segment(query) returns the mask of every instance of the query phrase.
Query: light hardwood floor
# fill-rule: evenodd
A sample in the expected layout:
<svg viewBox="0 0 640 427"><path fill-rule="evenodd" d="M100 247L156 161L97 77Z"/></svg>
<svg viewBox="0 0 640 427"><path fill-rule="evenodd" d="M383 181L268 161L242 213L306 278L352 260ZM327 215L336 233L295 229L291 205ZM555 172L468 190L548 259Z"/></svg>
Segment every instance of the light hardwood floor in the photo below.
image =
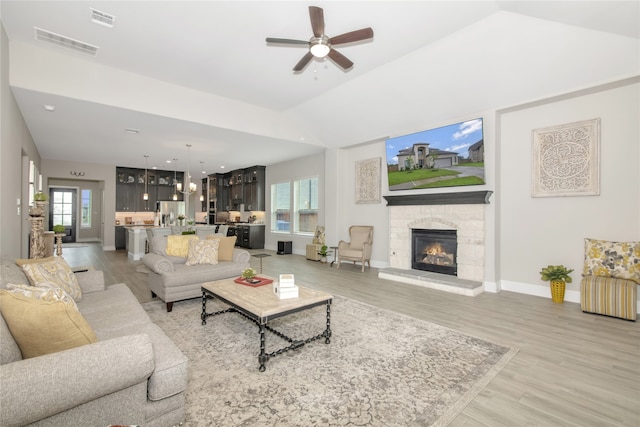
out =
<svg viewBox="0 0 640 427"><path fill-rule="evenodd" d="M438 324L498 343L519 348L519 352L508 365L464 410L450 426L640 426L640 323L582 313L577 303L553 304L549 299L508 292L467 297L379 279L375 267L362 272L351 264L343 264L340 269L306 259L299 255L276 255L273 251L259 250L252 253L268 253L273 256L263 259L264 274L294 273L298 282L314 288L360 301ZM64 249L63 255L71 266L92 265L104 271L107 283L127 283L142 303L152 297L146 285L147 275L136 271L141 262L128 260L125 251L103 252L99 245L92 244L86 247ZM251 257L252 267L258 268L260 260Z"/></svg>

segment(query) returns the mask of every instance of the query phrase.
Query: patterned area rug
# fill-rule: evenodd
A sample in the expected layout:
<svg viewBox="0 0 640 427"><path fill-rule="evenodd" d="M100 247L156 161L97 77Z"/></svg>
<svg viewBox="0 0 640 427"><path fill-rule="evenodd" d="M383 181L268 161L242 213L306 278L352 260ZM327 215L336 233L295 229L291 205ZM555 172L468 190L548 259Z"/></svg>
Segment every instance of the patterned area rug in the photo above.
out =
<svg viewBox="0 0 640 427"><path fill-rule="evenodd" d="M236 312L209 317L206 325L200 325L201 299L175 303L172 313L168 313L160 300L143 304L153 321L167 333L190 360L189 381L186 398L186 426L446 426L497 374L518 351L452 330L341 297L335 297L331 309L331 344L325 344L323 338L294 351L289 351L268 360L265 372L258 372L259 335L257 326ZM304 339L323 332L326 321L326 311L323 306L273 321L270 325L293 338ZM267 352L275 351L287 345L281 338L268 332L266 340ZM215 300L208 300L207 312L227 308Z"/></svg>

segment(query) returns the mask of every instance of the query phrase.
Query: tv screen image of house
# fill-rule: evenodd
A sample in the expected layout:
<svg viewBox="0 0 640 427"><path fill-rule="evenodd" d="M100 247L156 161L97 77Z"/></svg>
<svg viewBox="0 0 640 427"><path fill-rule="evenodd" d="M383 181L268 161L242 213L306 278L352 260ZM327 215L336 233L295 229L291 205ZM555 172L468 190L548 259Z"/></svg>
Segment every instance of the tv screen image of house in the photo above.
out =
<svg viewBox="0 0 640 427"><path fill-rule="evenodd" d="M386 154L389 189L393 191L475 185L485 184L483 132L483 118L478 118L402 136L394 137L386 140Z"/></svg>

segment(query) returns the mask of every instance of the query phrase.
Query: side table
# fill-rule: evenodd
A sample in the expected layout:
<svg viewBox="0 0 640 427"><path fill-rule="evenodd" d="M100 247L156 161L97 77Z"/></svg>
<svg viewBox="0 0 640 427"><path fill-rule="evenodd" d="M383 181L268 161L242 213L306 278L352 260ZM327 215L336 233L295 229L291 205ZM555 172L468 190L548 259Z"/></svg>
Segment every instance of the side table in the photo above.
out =
<svg viewBox="0 0 640 427"><path fill-rule="evenodd" d="M336 261L337 259L338 250L338 246L332 246L329 248L333 250L333 259L330 264L330 266L331 268Z"/></svg>
<svg viewBox="0 0 640 427"><path fill-rule="evenodd" d="M262 259L266 257L270 257L272 255L264 253L260 253L258 254L254 254L253 257L255 257L259 259L260 261L260 269L259 273L262 273L263 269L262 263Z"/></svg>

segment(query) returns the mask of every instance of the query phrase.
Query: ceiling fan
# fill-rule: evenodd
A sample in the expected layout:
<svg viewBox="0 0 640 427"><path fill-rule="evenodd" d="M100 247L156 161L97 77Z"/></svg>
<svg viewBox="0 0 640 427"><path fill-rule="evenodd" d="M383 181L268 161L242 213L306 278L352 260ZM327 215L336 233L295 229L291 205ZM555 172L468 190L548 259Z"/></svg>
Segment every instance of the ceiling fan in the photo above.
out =
<svg viewBox="0 0 640 427"><path fill-rule="evenodd" d="M330 38L324 34L324 29L325 25L324 20L323 9L315 6L309 6L310 19L313 32L313 37L308 41L266 37L266 43L273 43L299 45L305 45L310 49L295 66L292 71L301 71L314 57L323 58L327 56L345 71L353 66L353 62L337 51L332 46L354 42L369 39L373 37L373 30L369 27L346 33Z"/></svg>

